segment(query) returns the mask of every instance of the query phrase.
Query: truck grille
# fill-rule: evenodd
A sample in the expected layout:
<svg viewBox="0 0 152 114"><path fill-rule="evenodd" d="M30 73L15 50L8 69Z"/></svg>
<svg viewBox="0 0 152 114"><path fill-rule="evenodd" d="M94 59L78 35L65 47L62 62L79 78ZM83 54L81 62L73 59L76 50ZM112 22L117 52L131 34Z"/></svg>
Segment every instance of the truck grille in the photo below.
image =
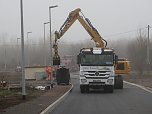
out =
<svg viewBox="0 0 152 114"><path fill-rule="evenodd" d="M89 85L101 85L105 84L105 82L89 82Z"/></svg>
<svg viewBox="0 0 152 114"><path fill-rule="evenodd" d="M92 77L88 76L88 78L86 75L86 79L108 79L108 77L106 76L102 77L104 76L100 77L102 76L96 76Z"/></svg>
<svg viewBox="0 0 152 114"><path fill-rule="evenodd" d="M110 75L110 71L85 71L84 74L86 76L109 76Z"/></svg>

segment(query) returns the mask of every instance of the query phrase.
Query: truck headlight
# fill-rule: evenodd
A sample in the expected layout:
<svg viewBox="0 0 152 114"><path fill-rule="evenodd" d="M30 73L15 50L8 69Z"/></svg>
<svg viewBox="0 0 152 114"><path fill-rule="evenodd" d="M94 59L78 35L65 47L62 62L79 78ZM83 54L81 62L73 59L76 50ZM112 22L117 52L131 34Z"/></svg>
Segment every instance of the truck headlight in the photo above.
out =
<svg viewBox="0 0 152 114"><path fill-rule="evenodd" d="M83 75L84 75L84 71L80 71L80 74Z"/></svg>
<svg viewBox="0 0 152 114"><path fill-rule="evenodd" d="M113 82L113 79L109 79L106 81L110 84L114 83Z"/></svg>
<svg viewBox="0 0 152 114"><path fill-rule="evenodd" d="M87 80L85 79L81 79L82 84L83 83L87 82Z"/></svg>
<svg viewBox="0 0 152 114"><path fill-rule="evenodd" d="M112 70L110 73L110 76L114 76L114 72Z"/></svg>

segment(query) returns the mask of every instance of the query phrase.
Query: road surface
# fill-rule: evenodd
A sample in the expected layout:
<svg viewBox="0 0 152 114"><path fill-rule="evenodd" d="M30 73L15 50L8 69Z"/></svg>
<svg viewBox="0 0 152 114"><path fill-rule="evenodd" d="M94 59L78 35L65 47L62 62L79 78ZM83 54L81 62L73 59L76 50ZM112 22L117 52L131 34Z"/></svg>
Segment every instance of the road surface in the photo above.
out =
<svg viewBox="0 0 152 114"><path fill-rule="evenodd" d="M93 91L89 93L80 94L79 83L79 81L77 76L75 75L71 77L75 80L74 82L74 87L72 91L66 99L57 107L49 114L152 114L152 94L134 86L126 84L124 84L124 89L122 90L114 90L114 93L105 93L102 91Z"/></svg>

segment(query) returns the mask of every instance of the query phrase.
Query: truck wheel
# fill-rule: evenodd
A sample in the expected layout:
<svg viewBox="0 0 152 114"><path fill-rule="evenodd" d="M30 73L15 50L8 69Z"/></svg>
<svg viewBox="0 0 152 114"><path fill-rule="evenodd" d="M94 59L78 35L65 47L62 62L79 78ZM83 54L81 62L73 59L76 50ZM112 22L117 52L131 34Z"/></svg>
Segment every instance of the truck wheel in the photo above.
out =
<svg viewBox="0 0 152 114"><path fill-rule="evenodd" d="M109 86L109 93L113 93L114 89L114 87L113 86Z"/></svg>
<svg viewBox="0 0 152 114"><path fill-rule="evenodd" d="M80 88L81 93L84 93L85 91L85 89L84 88Z"/></svg>
<svg viewBox="0 0 152 114"><path fill-rule="evenodd" d="M86 87L84 85L80 85L80 89L81 93L85 93Z"/></svg>
<svg viewBox="0 0 152 114"><path fill-rule="evenodd" d="M90 92L89 87L88 85L86 88L86 92L89 93Z"/></svg>
<svg viewBox="0 0 152 114"><path fill-rule="evenodd" d="M113 93L114 87L112 86L108 86L107 89L108 94L109 93Z"/></svg>
<svg viewBox="0 0 152 114"><path fill-rule="evenodd" d="M108 93L113 93L114 89L115 88L111 85L107 86L105 86L104 89L105 92Z"/></svg>
<svg viewBox="0 0 152 114"><path fill-rule="evenodd" d="M119 76L115 76L115 78L114 82L115 80L114 84L114 88L117 89L123 89L123 79L121 75L117 75Z"/></svg>
<svg viewBox="0 0 152 114"><path fill-rule="evenodd" d="M123 80L121 76L120 80L119 89L123 89Z"/></svg>

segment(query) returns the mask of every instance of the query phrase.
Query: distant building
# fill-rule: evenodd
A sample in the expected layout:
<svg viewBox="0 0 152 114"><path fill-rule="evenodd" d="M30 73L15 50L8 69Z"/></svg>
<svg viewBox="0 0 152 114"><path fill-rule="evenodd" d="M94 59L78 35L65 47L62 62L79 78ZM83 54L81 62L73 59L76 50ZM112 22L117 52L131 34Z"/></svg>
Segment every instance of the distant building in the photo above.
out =
<svg viewBox="0 0 152 114"><path fill-rule="evenodd" d="M43 80L47 78L46 67L44 66L37 66L33 67L25 67L25 79L28 80Z"/></svg>
<svg viewBox="0 0 152 114"><path fill-rule="evenodd" d="M70 71L74 71L77 70L78 66L76 62L75 57L71 55L67 55L62 58L61 59L61 66L65 66L65 67L69 68Z"/></svg>

